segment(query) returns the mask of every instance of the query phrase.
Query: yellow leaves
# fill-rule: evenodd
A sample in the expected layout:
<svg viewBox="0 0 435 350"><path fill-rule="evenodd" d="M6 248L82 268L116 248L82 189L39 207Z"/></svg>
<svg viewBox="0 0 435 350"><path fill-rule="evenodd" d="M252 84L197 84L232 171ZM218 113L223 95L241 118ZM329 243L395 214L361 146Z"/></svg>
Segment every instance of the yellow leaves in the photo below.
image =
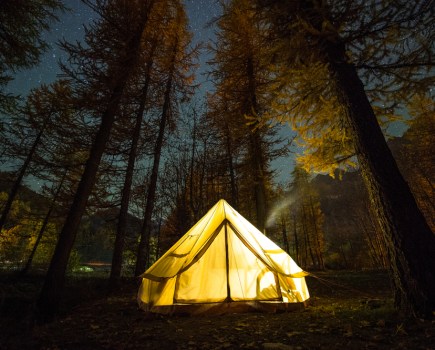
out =
<svg viewBox="0 0 435 350"><path fill-rule="evenodd" d="M352 157L354 152L349 132L345 128L343 120L344 112L337 100L335 91L331 84L327 65L319 62L311 65L296 64L289 68L276 65L273 68L278 78L274 85L274 95L270 111L266 114L266 118L271 118L280 122L288 122L297 134L295 143L304 149L303 153L297 156L297 162L306 170L310 172L321 172L333 175L337 168L352 168L357 165Z"/></svg>
<svg viewBox="0 0 435 350"><path fill-rule="evenodd" d="M312 23L306 20L299 18L299 21L296 22L296 25L300 31L301 28L303 33L305 30L305 32L315 37L323 38L333 42L337 41L339 37L339 33L337 29L332 24L329 19L325 18L322 21L320 29L315 28ZM302 36L306 38L305 34Z"/></svg>
<svg viewBox="0 0 435 350"><path fill-rule="evenodd" d="M408 109L410 114L413 118L410 123L411 125L425 120L429 121L432 120L432 125L434 124L433 122L435 119L435 101L431 97L427 95L423 95L419 94L420 95L415 95L408 105Z"/></svg>

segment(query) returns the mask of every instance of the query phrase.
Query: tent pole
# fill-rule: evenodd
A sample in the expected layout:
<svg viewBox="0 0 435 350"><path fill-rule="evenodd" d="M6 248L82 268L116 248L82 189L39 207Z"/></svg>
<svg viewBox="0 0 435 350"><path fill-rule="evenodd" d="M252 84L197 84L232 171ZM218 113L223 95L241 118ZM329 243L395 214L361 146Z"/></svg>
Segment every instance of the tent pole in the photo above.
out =
<svg viewBox="0 0 435 350"><path fill-rule="evenodd" d="M229 277L229 258L228 239L228 233L227 229L228 225L228 222L225 222L225 226L224 224L225 230L225 244L226 264L226 273L227 291L227 295L226 302L228 302L232 301L231 298L230 284Z"/></svg>

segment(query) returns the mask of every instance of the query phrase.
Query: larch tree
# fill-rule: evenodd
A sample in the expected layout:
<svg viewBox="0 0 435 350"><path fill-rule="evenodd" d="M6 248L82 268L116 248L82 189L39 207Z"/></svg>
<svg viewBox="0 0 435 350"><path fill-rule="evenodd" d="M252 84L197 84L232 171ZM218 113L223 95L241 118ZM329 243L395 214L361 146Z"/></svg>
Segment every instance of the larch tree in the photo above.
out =
<svg viewBox="0 0 435 350"><path fill-rule="evenodd" d="M222 159L223 164L221 165L222 169L221 173L227 173L230 192L226 197L233 207L239 211L239 183L237 167L241 162L242 145L244 145L243 138L239 137L237 130L239 126L238 118L231 113L226 102L228 98L225 91L218 88L216 92L208 96L208 109L207 116L210 121L211 127L220 143L220 147L216 147L216 150L222 150L221 154L217 155L216 159Z"/></svg>
<svg viewBox="0 0 435 350"><path fill-rule="evenodd" d="M7 217L24 178L28 175L31 164L37 157L38 148L41 148L41 144L44 139L49 139L54 132L56 124L61 124L65 119L65 115L68 114L66 108L69 92L69 88L65 82L59 81L47 86L43 84L40 88L32 90L27 99L25 104L9 124L7 129L9 137L3 140L8 146L7 154L11 162L17 162L17 159L23 158L23 162L18 169L15 179L8 194L8 198L2 210L0 218L0 233L6 223Z"/></svg>
<svg viewBox="0 0 435 350"><path fill-rule="evenodd" d="M267 192L270 186L271 176L270 167L272 143L274 142L273 127L258 124L257 119L267 110L268 102L267 86L269 81L268 59L269 59L267 42L264 35L264 29L256 18L249 1L243 0L238 0L228 3L222 2L223 14L217 21L218 32L216 42L210 50L215 54L210 62L213 66L212 76L216 86L216 92L213 97L215 101L211 105L215 110L213 115L226 114L226 122L222 124L222 128L233 128L230 132L226 129L228 151L235 148L234 138L243 140L244 166L241 185L245 184L247 193L249 193L250 201L242 201L246 204L252 201L255 205L253 218L259 231L265 231L268 208ZM234 165L229 157L229 163L233 192L235 191L234 174ZM238 208L244 212L250 209Z"/></svg>
<svg viewBox="0 0 435 350"><path fill-rule="evenodd" d="M39 229L35 241L32 246L31 251L26 261L26 263L20 273L22 276L28 273L30 269L37 250L40 244L50 220L53 212L55 208L58 198L64 184L68 171L69 170L65 169L60 182L55 184L53 190L52 196L51 198L49 207L45 215L40 228Z"/></svg>
<svg viewBox="0 0 435 350"><path fill-rule="evenodd" d="M194 100L182 105L178 129L171 137L160 184L161 197L165 199L166 219L161 231L161 238L162 246L168 248L183 234L188 231L207 210L221 198L230 198L230 188L228 184L228 178L226 157L220 138L220 130L214 125L215 119L209 117L208 110L202 102Z"/></svg>
<svg viewBox="0 0 435 350"><path fill-rule="evenodd" d="M310 176L308 172L299 166L296 166L292 172L292 179L290 197L292 202L290 212L294 221L295 229L297 229L296 235L298 235L298 250L300 250L300 258L299 262L303 267L311 266L317 269L325 269L324 259L325 243L323 228L323 220L324 216L320 206L319 195L310 181Z"/></svg>
<svg viewBox="0 0 435 350"><path fill-rule="evenodd" d="M162 45L162 29L165 7L160 4L151 11L149 22L153 25L148 25L143 46L142 54L143 68L137 76L137 81L130 87L139 91L139 93L127 94L134 96L131 104L133 105L132 112L134 116L133 126L132 124L133 135L130 127L124 131L131 135L131 142L129 146L124 179L121 192L120 207L118 218L111 269L109 280L109 285L111 289L115 288L118 284L121 274L123 259L123 254L127 229L127 223L135 166L138 156L140 144L145 142L143 133L144 119L150 98L148 98L150 89L157 86L155 61Z"/></svg>
<svg viewBox="0 0 435 350"><path fill-rule="evenodd" d="M355 153L370 199L371 205L381 226L389 258L391 275L394 286L396 307L405 315L431 319L435 304L435 237L419 209L408 185L404 180L388 147L380 125L381 118L395 113L396 108L417 91L424 92L433 84L433 68L434 10L427 1L408 2L404 1L283 1L258 0L259 11L270 27L280 65L276 76L281 74L281 88L286 94L279 93L278 103L285 108L286 113L281 113L281 120L297 120L320 145L319 150L327 151L327 159L334 160L347 159ZM296 74L291 82L287 72L286 67ZM303 84L306 89L298 90L294 82ZM318 72L315 77L308 74L314 70ZM326 139L328 129L333 131Z"/></svg>
<svg viewBox="0 0 435 350"><path fill-rule="evenodd" d="M149 252L149 245L151 233L152 219L156 198L159 171L165 137L168 128L176 126L176 119L178 112L178 107L181 100L188 98L193 91L193 79L192 70L194 66L194 62L197 52L197 48L190 48L192 35L188 29L188 22L183 3L177 0L167 0L165 10L167 16L167 22L163 40L165 44L164 53L159 55L160 61L157 63L161 72L162 78L161 109L159 113L159 119L155 122L158 126L157 137L155 138L150 177L148 181L147 196L143 222L140 236L135 271L136 276L142 274L148 264Z"/></svg>
<svg viewBox="0 0 435 350"><path fill-rule="evenodd" d="M94 137L80 181L60 235L37 303L38 318L42 321L52 320L56 316L63 290L67 265L81 219L85 210L86 204L96 179L97 171L110 135L124 90L131 76L135 73L140 56L141 44L151 9L154 4L155 0L126 2L121 0L111 1L100 0L88 3L99 13L100 17L86 33L85 41L88 47L64 45L70 55L70 59L78 64L75 69L66 71L72 81L74 87L84 103L89 103L89 99L100 99L99 116L97 123L97 131Z"/></svg>
<svg viewBox="0 0 435 350"><path fill-rule="evenodd" d="M13 74L20 70L30 68L39 63L41 55L48 47L41 34L48 29L53 22L58 19L57 16L65 8L61 0L30 0L26 1L4 0L0 2L0 110L7 111L15 104L15 97L5 93L4 89L8 82L13 81Z"/></svg>

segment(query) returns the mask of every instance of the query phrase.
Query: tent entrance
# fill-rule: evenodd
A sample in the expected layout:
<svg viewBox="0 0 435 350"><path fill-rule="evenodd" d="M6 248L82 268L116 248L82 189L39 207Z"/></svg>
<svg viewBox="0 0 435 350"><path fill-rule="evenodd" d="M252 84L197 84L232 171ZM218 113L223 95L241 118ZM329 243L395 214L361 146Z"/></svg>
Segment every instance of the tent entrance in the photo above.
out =
<svg viewBox="0 0 435 350"><path fill-rule="evenodd" d="M310 298L304 277L308 274L302 270L287 253L259 231L236 211L225 200L221 200L184 235L155 263L142 275L142 283L138 293L138 302L140 307L148 311L163 313L173 313L177 310L194 314L212 309L214 313L236 312L241 309L269 311L287 310L301 304Z"/></svg>
<svg viewBox="0 0 435 350"><path fill-rule="evenodd" d="M271 270L267 263L243 238L228 220L224 220L213 233L210 238L199 251L193 260L184 267L176 277L175 289L173 302L187 304L222 302L259 301L283 301L279 280L277 274Z"/></svg>

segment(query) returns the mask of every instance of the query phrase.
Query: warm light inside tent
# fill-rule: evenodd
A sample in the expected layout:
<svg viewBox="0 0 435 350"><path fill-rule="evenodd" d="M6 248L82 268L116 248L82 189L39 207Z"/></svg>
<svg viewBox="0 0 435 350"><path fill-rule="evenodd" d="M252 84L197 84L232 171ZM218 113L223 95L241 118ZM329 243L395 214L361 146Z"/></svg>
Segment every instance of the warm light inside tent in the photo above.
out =
<svg viewBox="0 0 435 350"><path fill-rule="evenodd" d="M304 277L307 273L300 269L290 256L260 232L222 199L187 233L152 266L143 275L143 281L138 294L138 300L141 307L158 312L156 307L189 304L201 305L206 303L241 302L253 301L258 302L277 302L296 303L306 301L309 297Z"/></svg>

